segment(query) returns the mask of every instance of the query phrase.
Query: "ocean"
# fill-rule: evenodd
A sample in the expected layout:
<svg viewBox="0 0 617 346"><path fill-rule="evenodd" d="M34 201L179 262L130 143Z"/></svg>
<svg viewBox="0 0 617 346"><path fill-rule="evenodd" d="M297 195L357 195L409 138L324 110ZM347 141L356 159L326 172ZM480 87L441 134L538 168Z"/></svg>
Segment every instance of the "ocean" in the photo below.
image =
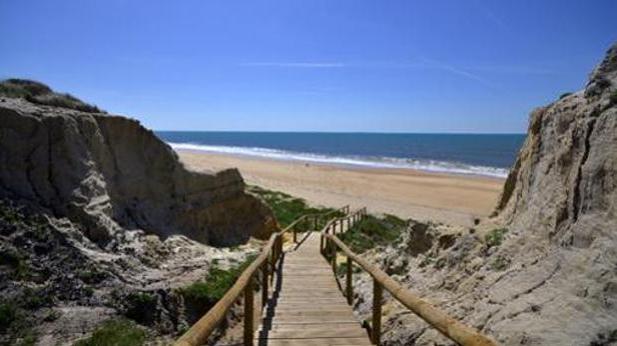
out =
<svg viewBox="0 0 617 346"><path fill-rule="evenodd" d="M186 149L209 152L318 163L381 168L392 168L413 169L434 172L477 175L497 177L506 177L525 138L523 134L392 134L370 133L296 133L274 132L202 132L180 131L157 131L156 134L175 149Z"/></svg>

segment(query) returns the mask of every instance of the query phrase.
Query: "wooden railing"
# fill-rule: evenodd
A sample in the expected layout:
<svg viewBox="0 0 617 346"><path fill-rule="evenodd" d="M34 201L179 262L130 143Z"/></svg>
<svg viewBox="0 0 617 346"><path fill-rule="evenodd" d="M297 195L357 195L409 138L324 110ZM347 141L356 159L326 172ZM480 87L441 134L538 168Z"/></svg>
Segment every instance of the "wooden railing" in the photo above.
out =
<svg viewBox="0 0 617 346"><path fill-rule="evenodd" d="M254 294L255 288L254 283L257 272L261 270L261 283L262 305L259 309L263 309L268 300L269 290L268 291L269 281L276 272L276 268L283 252L283 235L288 232L293 232L293 241L297 241L297 226L303 222L311 223L315 226L319 225L320 221L335 213L349 214L349 206L344 207L326 213L316 214L308 214L300 217L279 232L272 234L267 243L262 249L260 254L242 273L231 288L227 292L212 308L175 342L175 346L193 346L206 344L208 339L212 333L225 317L231 307L237 302L242 294L244 298L244 321L243 325L244 331L244 345L253 345L255 327L254 314Z"/></svg>
<svg viewBox="0 0 617 346"><path fill-rule="evenodd" d="M366 209L361 209L345 217L333 220L326 225L321 232L320 249L325 258L330 261L335 275L337 275L336 268L337 249L341 250L347 258L346 265L346 280L345 295L349 304L353 304L352 267L355 262L373 278L372 322L369 329L372 343L376 345L380 345L381 331L381 317L383 289L385 289L398 301L425 321L434 327L447 337L463 346L472 345L496 345L496 342L472 328L452 318L436 307L415 295L390 277L385 272L369 263L350 250L336 235L337 225L340 225L340 232L346 229L342 226L346 221L349 229L352 224L366 216Z"/></svg>

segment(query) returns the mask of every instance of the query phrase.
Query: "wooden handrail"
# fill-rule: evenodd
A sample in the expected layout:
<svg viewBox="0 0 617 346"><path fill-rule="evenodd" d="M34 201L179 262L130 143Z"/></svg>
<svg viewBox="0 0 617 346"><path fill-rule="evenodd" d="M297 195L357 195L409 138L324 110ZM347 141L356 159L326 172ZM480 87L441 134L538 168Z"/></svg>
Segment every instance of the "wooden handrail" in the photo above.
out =
<svg viewBox="0 0 617 346"><path fill-rule="evenodd" d="M281 231L273 233L257 258L243 271L234 284L217 303L174 343L175 346L193 346L206 344L208 338L224 318L229 310L244 292L245 296L245 309L244 342L246 346L252 344L253 329L253 280L257 271L262 267L265 275L262 289L266 290L261 296L267 298L267 282L268 265L267 261L271 258L273 267L272 270L272 276L274 273L275 265L282 253L283 234L291 230L294 230L294 226L308 217L325 217L339 211L349 213L349 205L326 213L308 214L301 216ZM265 304L262 303L262 309ZM251 302L247 303L250 298Z"/></svg>
<svg viewBox="0 0 617 346"><path fill-rule="evenodd" d="M412 293L392 278L379 268L369 263L349 249L339 238L332 234L328 234L329 224L321 231L321 236L326 238L326 247L331 246L339 247L348 259L348 265L352 262L356 263L374 278L374 292L380 295L381 287L385 288L393 297L425 321L434 327L447 337L461 345L466 346L489 346L497 345L495 341L488 337L452 318L441 310ZM376 328L380 329L381 307L374 306L373 323L377 324ZM379 344L379 330L373 330L372 336L372 340L375 344ZM381 298L373 304L381 305ZM346 272L351 273L351 269Z"/></svg>

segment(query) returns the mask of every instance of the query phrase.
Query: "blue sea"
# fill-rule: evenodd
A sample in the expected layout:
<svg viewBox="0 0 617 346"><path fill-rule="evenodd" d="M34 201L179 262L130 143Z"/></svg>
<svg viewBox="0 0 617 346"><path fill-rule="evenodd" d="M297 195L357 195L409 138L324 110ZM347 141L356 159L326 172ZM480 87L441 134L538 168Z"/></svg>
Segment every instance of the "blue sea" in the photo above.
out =
<svg viewBox="0 0 617 346"><path fill-rule="evenodd" d="M506 177L525 138L523 134L392 134L370 133L296 133L274 132L221 132L157 131L156 134L175 149L185 149L209 152L318 163L381 168L413 169L426 171L499 177Z"/></svg>

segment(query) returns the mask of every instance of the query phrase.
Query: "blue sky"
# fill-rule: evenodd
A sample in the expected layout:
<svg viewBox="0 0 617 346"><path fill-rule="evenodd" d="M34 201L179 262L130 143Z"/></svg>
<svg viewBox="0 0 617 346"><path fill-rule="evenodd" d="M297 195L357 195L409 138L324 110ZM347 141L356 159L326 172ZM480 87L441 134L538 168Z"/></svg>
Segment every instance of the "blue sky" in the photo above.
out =
<svg viewBox="0 0 617 346"><path fill-rule="evenodd" d="M463 0L439 1L288 0L274 1L155 1L151 0L57 1L0 0L0 77L19 77L39 80L113 112L137 118L150 128L161 130L347 131L390 132L525 132L529 111L554 99L562 93L582 88L589 72L617 36L617 1L551 1L525 0L513 1Z"/></svg>

